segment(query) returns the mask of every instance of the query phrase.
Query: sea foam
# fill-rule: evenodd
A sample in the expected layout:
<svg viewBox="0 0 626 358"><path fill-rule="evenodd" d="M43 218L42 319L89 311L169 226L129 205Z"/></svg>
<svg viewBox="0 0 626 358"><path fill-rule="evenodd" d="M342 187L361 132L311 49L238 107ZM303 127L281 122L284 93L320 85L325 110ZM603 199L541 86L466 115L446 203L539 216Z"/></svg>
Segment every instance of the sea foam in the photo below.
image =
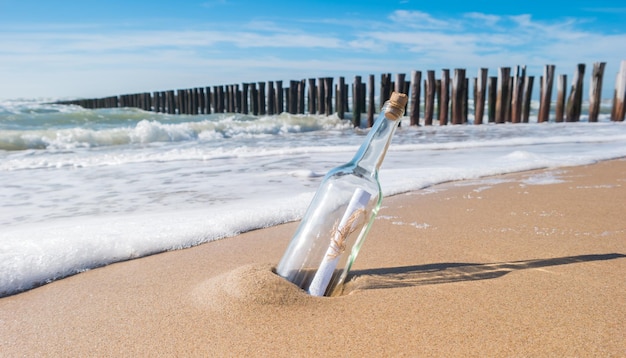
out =
<svg viewBox="0 0 626 358"><path fill-rule="evenodd" d="M50 105L31 101L0 104L0 295L9 295L98 266L229 237L242 232L296 220L302 216L323 176L328 170L351 159L369 130L364 128L354 129L350 122L333 116L279 114L275 116L220 114L189 116L174 116L131 109L85 110L78 107ZM626 156L626 124L609 122L604 114L600 123L546 123L412 127L405 120L396 133L379 173L384 196L428 188L439 183L540 168L555 168ZM539 180L547 185L550 177Z"/></svg>

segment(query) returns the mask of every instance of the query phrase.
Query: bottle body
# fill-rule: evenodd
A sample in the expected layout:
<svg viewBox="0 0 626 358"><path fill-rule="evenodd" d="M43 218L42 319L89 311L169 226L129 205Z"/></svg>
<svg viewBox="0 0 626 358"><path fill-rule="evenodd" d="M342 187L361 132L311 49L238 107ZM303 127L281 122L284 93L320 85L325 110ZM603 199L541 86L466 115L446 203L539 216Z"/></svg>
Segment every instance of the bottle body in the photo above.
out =
<svg viewBox="0 0 626 358"><path fill-rule="evenodd" d="M364 238L380 206L380 188L377 182L366 176L355 175L350 166L343 166L330 171L318 189L289 246L277 268L277 273L315 296L330 295L333 288L342 281L343 269L351 265L350 259L352 248Z"/></svg>
<svg viewBox="0 0 626 358"><path fill-rule="evenodd" d="M299 286L310 294L316 296L330 296L337 293L353 263L382 203L382 193L378 178L378 171L394 132L397 127L397 119L402 115L407 96L401 97L404 102L399 103L391 101L400 94L393 94L391 100L385 104L362 146L351 161L328 172L320 185L290 243L276 269L276 273Z"/></svg>

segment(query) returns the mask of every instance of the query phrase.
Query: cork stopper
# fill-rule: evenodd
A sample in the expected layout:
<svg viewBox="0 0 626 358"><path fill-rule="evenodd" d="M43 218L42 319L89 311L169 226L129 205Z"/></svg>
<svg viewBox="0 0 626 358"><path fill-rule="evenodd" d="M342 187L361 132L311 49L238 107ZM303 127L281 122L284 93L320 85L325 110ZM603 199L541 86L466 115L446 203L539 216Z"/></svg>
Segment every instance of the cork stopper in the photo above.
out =
<svg viewBox="0 0 626 358"><path fill-rule="evenodd" d="M400 118L404 113L404 112L408 99L407 95L402 93L397 92L393 92L390 97L388 106L385 112L387 118L392 120L396 120Z"/></svg>

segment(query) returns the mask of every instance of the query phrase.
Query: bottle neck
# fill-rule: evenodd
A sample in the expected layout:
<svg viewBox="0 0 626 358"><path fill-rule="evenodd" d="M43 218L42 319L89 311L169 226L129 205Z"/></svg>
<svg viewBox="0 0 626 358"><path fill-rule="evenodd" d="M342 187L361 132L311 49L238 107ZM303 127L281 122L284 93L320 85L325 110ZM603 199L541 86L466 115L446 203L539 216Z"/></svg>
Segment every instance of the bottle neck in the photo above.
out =
<svg viewBox="0 0 626 358"><path fill-rule="evenodd" d="M373 175L377 173L383 161L388 148L398 124L399 119L391 119L387 117L394 118L387 113L388 101L383 107L368 135L366 139L359 149L352 161L357 166L367 171Z"/></svg>

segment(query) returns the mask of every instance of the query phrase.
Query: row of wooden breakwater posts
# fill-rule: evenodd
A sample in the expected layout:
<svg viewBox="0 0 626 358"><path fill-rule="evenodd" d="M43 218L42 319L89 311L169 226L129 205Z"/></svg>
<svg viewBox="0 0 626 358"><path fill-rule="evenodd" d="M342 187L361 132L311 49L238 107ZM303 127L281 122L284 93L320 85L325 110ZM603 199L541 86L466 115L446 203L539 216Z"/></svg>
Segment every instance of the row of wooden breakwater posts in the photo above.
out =
<svg viewBox="0 0 626 358"><path fill-rule="evenodd" d="M355 76L351 88L352 102L348 95L350 87L341 76L333 86L334 78L330 77L295 81L290 81L289 87L283 88L283 81L274 81L237 84L132 94L92 99L83 99L55 102L59 104L78 105L88 109L123 107L133 107L161 113L195 115L227 112L260 115L271 115L286 112L293 114L337 114L339 118L345 119L345 113L351 113L354 126L361 126L362 114L367 114L367 125L372 126L376 110L375 101L375 76L370 74L366 84L360 76ZM427 71L423 82L424 96L422 100L422 71L412 71L408 82L405 74L396 74L394 82L391 74L382 74L380 84L380 105L389 98L392 91L403 92L409 96L408 110L405 115L410 117L410 125L431 125L438 120L440 125L453 124L463 124L468 122L469 79L465 69L454 69L452 77L449 69L443 69L440 78L436 79L434 70ZM525 66L499 67L496 76L488 77L488 69L481 68L473 79L474 124L482 124L485 114L488 122L503 123L507 122L520 123L528 122L534 77L527 74ZM559 75L556 81L557 89L553 121L558 122L575 122L580 120L583 98L583 83L585 64L578 64L571 83L570 92L566 99L567 75ZM539 108L537 114L537 122L548 122L550 118L555 71L555 65L546 65L539 81ZM601 93L605 62L593 63L589 92L588 121L597 122L600 111ZM624 121L626 112L626 60L623 60L617 75L611 113L611 121ZM424 111L419 110L423 102ZM351 102L352 111L348 106Z"/></svg>

